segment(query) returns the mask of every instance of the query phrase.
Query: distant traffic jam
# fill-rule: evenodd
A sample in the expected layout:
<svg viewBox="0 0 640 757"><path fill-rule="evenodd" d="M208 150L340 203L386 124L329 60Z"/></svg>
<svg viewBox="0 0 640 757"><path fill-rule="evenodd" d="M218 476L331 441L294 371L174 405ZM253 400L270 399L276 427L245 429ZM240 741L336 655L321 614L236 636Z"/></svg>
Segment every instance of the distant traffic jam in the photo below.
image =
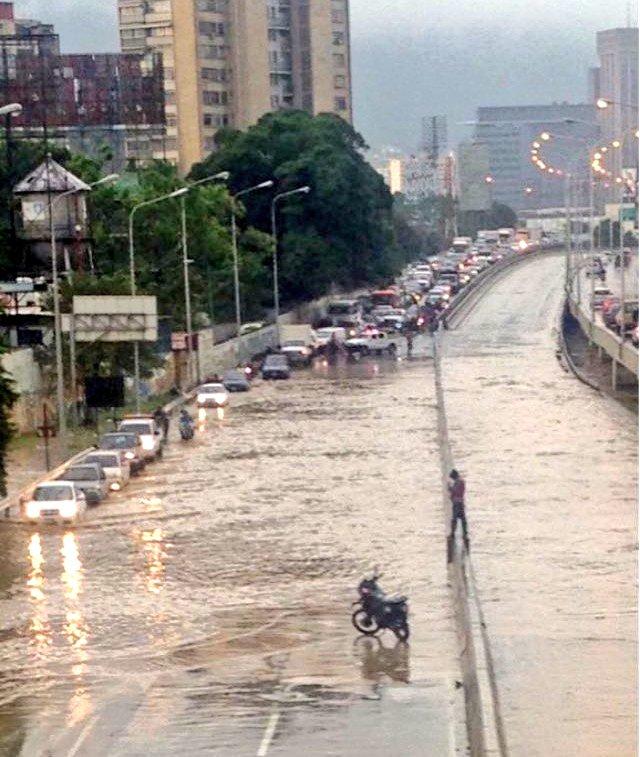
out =
<svg viewBox="0 0 640 757"><path fill-rule="evenodd" d="M595 312L599 312L605 326L616 333L624 339L630 339L634 346L638 347L638 322L639 302L637 296L630 298L626 295L623 307L619 291L612 291L607 282L610 273L612 279L619 278L621 265L629 269L631 257L631 251L628 247L621 252L603 251L592 259L585 272L586 276L592 280L591 308Z"/></svg>
<svg viewBox="0 0 640 757"><path fill-rule="evenodd" d="M412 357L413 339L417 334L433 332L446 323L446 314L454 297L483 271L505 257L526 253L540 247L518 237L513 228L494 231L480 231L475 244L470 237L455 237L451 249L408 265L393 284L352 297L329 300L314 323L279 326L280 345L246 364L227 371L221 378L215 374L195 390L194 397L200 421L209 408L221 413L230 403L230 393L250 391L257 376L264 381L291 379L294 369L309 368L317 361L330 365L340 361L358 361L369 357L398 359L403 355ZM169 418L162 410L155 413L125 415L115 430L103 434L94 449L70 461L59 476L36 485L28 496L20 499L21 518L33 525L45 523L73 526L83 518L89 508L99 506L110 494L121 490L148 465L159 459L168 440ZM196 421L184 406L177 419L180 436L186 443L195 436Z"/></svg>

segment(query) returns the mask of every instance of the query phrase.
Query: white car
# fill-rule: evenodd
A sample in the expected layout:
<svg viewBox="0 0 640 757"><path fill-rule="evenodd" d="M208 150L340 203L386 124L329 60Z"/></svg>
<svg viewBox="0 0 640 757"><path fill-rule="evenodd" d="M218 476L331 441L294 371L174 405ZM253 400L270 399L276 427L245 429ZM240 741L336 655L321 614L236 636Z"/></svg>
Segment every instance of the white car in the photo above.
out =
<svg viewBox="0 0 640 757"><path fill-rule="evenodd" d="M141 442L143 458L146 460L153 460L161 456L162 452L162 436L152 416L130 416L124 418L120 423L117 431L137 434Z"/></svg>
<svg viewBox="0 0 640 757"><path fill-rule="evenodd" d="M394 356L397 352L398 348L398 341L396 335L389 335L381 331L375 330L364 332L359 336L345 341L345 346L349 354L353 356L357 354L364 355L372 354L381 355L384 353Z"/></svg>
<svg viewBox="0 0 640 757"><path fill-rule="evenodd" d="M325 327L316 331L316 344L318 349L322 349L326 347L333 337L337 342L342 343L346 340L347 337L345 328L341 327Z"/></svg>
<svg viewBox="0 0 640 757"><path fill-rule="evenodd" d="M87 507L86 497L82 491L76 487L72 481L56 480L57 481L44 482L36 486L29 500L25 503L24 512L26 519L33 524L49 522L71 524L77 522L86 511Z"/></svg>
<svg viewBox="0 0 640 757"><path fill-rule="evenodd" d="M200 386L197 392L197 403L199 407L223 407L227 405L229 401L229 394L222 383L211 383Z"/></svg>
<svg viewBox="0 0 640 757"><path fill-rule="evenodd" d="M129 482L131 474L131 467L129 461L118 451L105 451L92 452L83 457L81 462L86 463L96 463L101 467L105 474L107 483L111 491L119 491Z"/></svg>

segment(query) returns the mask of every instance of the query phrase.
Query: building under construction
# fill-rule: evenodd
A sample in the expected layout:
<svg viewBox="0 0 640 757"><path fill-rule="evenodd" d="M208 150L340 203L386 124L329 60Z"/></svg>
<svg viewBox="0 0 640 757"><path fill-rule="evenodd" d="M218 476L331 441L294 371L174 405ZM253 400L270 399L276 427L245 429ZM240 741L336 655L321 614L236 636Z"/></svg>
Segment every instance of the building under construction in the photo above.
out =
<svg viewBox="0 0 640 757"><path fill-rule="evenodd" d="M0 87L3 102L17 102L23 106L22 114L7 120L6 125L10 138L46 139L91 156L109 156L108 167L112 170L123 170L126 166L146 161L161 153L165 137L164 89L161 57L157 54L61 54L58 37L50 26L35 21L14 19L12 2L0 2Z"/></svg>

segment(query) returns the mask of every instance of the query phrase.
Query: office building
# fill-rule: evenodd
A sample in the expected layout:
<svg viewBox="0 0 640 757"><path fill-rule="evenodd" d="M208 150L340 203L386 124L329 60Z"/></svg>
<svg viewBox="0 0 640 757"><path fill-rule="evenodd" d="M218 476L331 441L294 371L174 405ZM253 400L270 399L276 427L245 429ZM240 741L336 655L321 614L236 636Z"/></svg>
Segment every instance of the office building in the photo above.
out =
<svg viewBox="0 0 640 757"><path fill-rule="evenodd" d="M508 205L514 209L556 207L564 204L564 174L569 171L587 178L589 174L589 146L595 144L599 133L596 117L596 107L592 104L555 103L548 105L497 107L483 107L478 109L473 139L473 143L486 145L488 160L488 173L492 200ZM545 131L552 138L540 143L539 155L545 166L544 173L532 160L532 144Z"/></svg>
<svg viewBox="0 0 640 757"><path fill-rule="evenodd" d="M103 157L106 147L112 156L108 169L121 171L129 164L151 159L157 149L162 149L164 134L163 81L161 60L158 55L88 54L60 54L59 38L52 27L33 20L21 20L14 17L13 3L0 1L0 84L5 102L19 102L23 107L22 113L6 122L13 139L47 139L77 152Z"/></svg>
<svg viewBox="0 0 640 757"><path fill-rule="evenodd" d="M458 208L460 212L480 212L489 210L492 202L491 188L487 180L490 175L489 160L489 150L487 144L476 142L464 142L459 144L457 152L458 184Z"/></svg>
<svg viewBox="0 0 640 757"><path fill-rule="evenodd" d="M636 177L637 161L637 144L635 133L638 127L638 28L629 27L605 30L597 33L597 51L599 60L598 79L598 88L593 102L602 99L606 101L607 107L597 111L603 140L607 145L618 140L622 147L610 151L604 164L615 176L627 175Z"/></svg>
<svg viewBox="0 0 640 757"><path fill-rule="evenodd" d="M185 172L215 148L215 132L224 127L243 129L254 123L265 113L280 109L304 109L311 113L334 112L351 122L352 114L349 27L349 0L118 0L121 44L124 52L160 52L164 62L168 156Z"/></svg>

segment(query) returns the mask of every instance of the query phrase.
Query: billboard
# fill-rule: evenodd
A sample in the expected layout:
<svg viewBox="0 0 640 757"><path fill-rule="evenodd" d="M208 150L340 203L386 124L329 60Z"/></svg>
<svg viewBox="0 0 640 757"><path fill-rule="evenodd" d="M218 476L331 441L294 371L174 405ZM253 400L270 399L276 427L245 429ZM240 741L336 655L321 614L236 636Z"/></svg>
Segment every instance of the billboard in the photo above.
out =
<svg viewBox="0 0 640 757"><path fill-rule="evenodd" d="M140 341L155 342L158 338L157 300L155 296L135 296L105 295L103 296L73 296L73 305L75 340L81 342L94 342L98 341L115 342L129 342Z"/></svg>

